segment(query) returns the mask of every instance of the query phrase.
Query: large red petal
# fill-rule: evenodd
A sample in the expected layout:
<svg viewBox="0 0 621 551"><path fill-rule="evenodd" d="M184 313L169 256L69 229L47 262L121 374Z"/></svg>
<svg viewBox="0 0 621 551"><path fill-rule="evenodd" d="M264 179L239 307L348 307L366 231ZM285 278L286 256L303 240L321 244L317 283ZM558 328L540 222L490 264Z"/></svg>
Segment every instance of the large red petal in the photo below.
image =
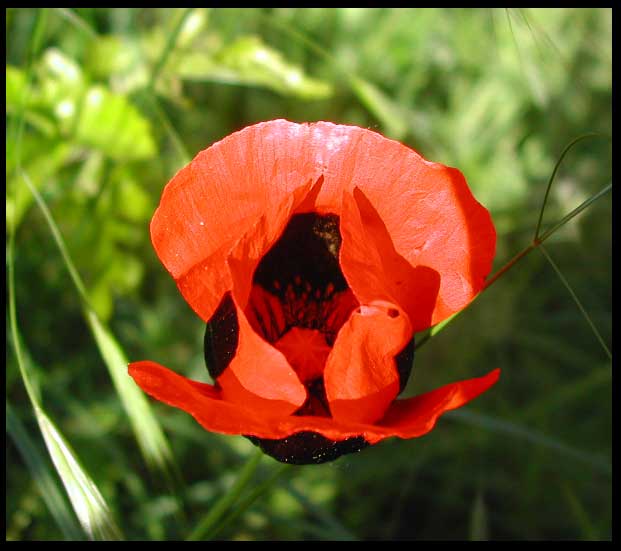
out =
<svg viewBox="0 0 621 551"><path fill-rule="evenodd" d="M342 243L340 254L340 264L347 281L361 304L368 304L377 300L384 300L395 303L406 312L414 332L430 327L440 284L440 275L434 270L425 266L413 266L401 255L397 252L386 226L376 210L362 191L356 187L352 195L344 192L340 224Z"/></svg>
<svg viewBox="0 0 621 551"><path fill-rule="evenodd" d="M304 209L340 214L343 191L352 193L355 187L360 188L383 222L396 251L414 267L423 266L440 274L439 290L430 323L437 323L465 306L481 288L490 268L495 249L495 233L489 214L473 197L460 171L427 161L406 146L366 129L323 122L301 125L282 120L253 125L233 134L202 152L167 184L151 224L151 235L157 254L176 280L184 296L193 307L197 299L201 304L199 314L207 320L232 282L226 268L226 260L233 246L269 209L310 180L314 182L323 176L324 184L315 200L304 205Z"/></svg>
<svg viewBox="0 0 621 551"><path fill-rule="evenodd" d="M325 183L317 201L317 209L324 210L339 208L343 191L351 193L357 187L362 191L381 219L397 252L414 267L425 267L439 274L439 288L430 323L435 324L466 306L481 289L490 270L495 251L496 236L489 212L475 200L462 174L456 169L427 161L414 151L399 143L385 138L377 133L360 128L336 126L329 123L317 123L313 128L314 138L333 145L330 150L322 152L322 162L325 167Z"/></svg>
<svg viewBox="0 0 621 551"><path fill-rule="evenodd" d="M187 379L162 366L150 361L144 361L130 364L129 373L143 390L156 399L190 413L207 430L227 434L240 434L275 439L283 438L299 432L308 431L316 432L332 440L337 441L362 435L368 443L374 444L391 436L406 438L422 436L431 430L442 413L463 405L489 388L498 380L499 370L495 370L483 377L450 384L415 398L395 402L383 420L376 425L340 421L325 417L295 416L281 417L266 415L261 411L255 411L241 404L224 401L215 387Z"/></svg>
<svg viewBox="0 0 621 551"><path fill-rule="evenodd" d="M162 262L177 282L180 290L189 303L206 322L211 317L223 295L232 285L226 262L232 248L257 222L263 215L273 210L299 188L317 180L321 174L312 179L312 152L307 149L303 135L306 127L281 120L249 127L224 139L198 154L191 163L179 171L166 187L151 223L151 236L154 247Z"/></svg>

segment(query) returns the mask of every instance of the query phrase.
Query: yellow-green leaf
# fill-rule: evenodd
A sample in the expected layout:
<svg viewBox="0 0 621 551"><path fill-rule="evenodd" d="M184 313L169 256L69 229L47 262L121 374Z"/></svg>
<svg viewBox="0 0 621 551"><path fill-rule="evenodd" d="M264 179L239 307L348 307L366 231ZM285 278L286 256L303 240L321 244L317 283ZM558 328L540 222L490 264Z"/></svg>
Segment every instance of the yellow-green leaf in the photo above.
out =
<svg viewBox="0 0 621 551"><path fill-rule="evenodd" d="M125 96L114 94L102 86L94 86L89 88L83 99L75 133L76 140L83 144L100 150L111 158L118 160L130 160L151 158L156 153L156 146L152 135L150 123L128 100Z"/></svg>
<svg viewBox="0 0 621 551"><path fill-rule="evenodd" d="M184 79L199 80L265 87L284 95L294 96L309 100L325 99L331 96L333 92L332 87L329 83L310 77L304 73L302 68L290 62L278 51L265 44L258 36L246 36L238 39L234 43L220 51L212 58L206 53L195 53L191 55L179 56L178 62L173 66L173 70Z"/></svg>

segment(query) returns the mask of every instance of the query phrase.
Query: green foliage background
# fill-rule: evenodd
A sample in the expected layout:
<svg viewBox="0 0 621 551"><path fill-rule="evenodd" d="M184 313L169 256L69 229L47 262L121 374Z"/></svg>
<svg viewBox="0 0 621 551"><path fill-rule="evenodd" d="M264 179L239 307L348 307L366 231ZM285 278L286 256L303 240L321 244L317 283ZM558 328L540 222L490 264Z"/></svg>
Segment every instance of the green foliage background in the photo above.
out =
<svg viewBox="0 0 621 551"><path fill-rule="evenodd" d="M151 248L147 226L166 181L198 151L247 124L275 118L303 121L326 120L369 127L410 145L429 159L461 168L478 199L491 211L498 230L496 269L531 242L547 181L566 143L586 132L611 133L611 9L603 9L233 9L18 9L6 11L7 229L14 227L17 317L34 385L46 408L101 491L126 539L184 539L228 489L255 448L243 438L206 433L188 415L158 403L152 406L172 449L171 471L184 482L169 483L158 467L148 468L83 313L83 307L47 225L25 184L20 167L44 198L58 224L95 311L130 360L153 359L191 378L208 380L202 353L203 325L186 304ZM228 539L611 539L611 363L576 305L545 258L535 250L418 352L405 395L413 395L450 382L502 368L500 383L465 409L445 415L431 434L408 442L395 439L326 465L290 468L247 510L216 536ZM37 427L7 332L7 403L34 447L28 451L7 437L6 537L11 540L60 539L64 534L33 479L32 456L38 454L57 485L58 480ZM609 347L611 342L611 202L610 193L558 231L546 246ZM610 182L611 148L605 139L590 139L579 143L560 166L543 223L551 224ZM264 457L250 487L268 478L279 465ZM25 122L19 140L13 131L20 116ZM32 52L36 27L40 43Z"/></svg>

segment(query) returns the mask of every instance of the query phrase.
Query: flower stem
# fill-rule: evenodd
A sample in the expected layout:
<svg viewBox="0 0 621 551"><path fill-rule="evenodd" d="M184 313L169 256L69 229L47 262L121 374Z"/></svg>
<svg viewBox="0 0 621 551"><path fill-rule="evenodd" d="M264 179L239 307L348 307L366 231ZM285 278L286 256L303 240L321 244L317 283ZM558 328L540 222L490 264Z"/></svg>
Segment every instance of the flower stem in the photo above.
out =
<svg viewBox="0 0 621 551"><path fill-rule="evenodd" d="M174 49L176 41L188 17L192 12L194 8L186 8L184 12L181 13L172 31L169 35L166 43L157 61L153 67L147 88L151 91L154 91L157 80L161 71L165 65L171 53Z"/></svg>
<svg viewBox="0 0 621 551"><path fill-rule="evenodd" d="M212 507L207 515L187 538L188 541L199 541L204 539L205 535L212 531L217 522L220 520L237 500L254 475L259 464L263 456L263 452L259 449L250 458L244 466L238 478L230 490L217 501Z"/></svg>
<svg viewBox="0 0 621 551"><path fill-rule="evenodd" d="M214 538L240 516L260 497L287 471L291 469L291 466L285 464L278 467L267 479L257 486L254 489L249 495L239 502L235 508L220 524L216 525L209 531L205 533L203 540L210 540Z"/></svg>
<svg viewBox="0 0 621 551"><path fill-rule="evenodd" d="M534 235L534 240L539 239L539 235L547 202L553 181L563 160L567 154L573 147L575 145L585 139L597 137L603 137L608 138L608 136L597 133L589 133L577 137L568 144L561 154L557 162L549 179L543 201L541 207L539 216Z"/></svg>
<svg viewBox="0 0 621 551"><path fill-rule="evenodd" d="M570 294L585 319L591 328L597 339L601 345L609 359L612 360L612 355L610 351L596 327L567 280L564 276L543 245L538 248L548 261Z"/></svg>

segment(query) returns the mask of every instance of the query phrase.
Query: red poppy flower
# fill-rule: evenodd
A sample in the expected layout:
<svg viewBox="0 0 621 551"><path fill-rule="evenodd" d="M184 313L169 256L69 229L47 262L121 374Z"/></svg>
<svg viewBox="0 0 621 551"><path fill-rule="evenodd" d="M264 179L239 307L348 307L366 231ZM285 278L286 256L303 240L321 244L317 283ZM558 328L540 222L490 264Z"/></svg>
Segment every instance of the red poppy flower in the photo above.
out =
<svg viewBox="0 0 621 551"><path fill-rule="evenodd" d="M495 253L495 231L488 211L475 200L459 170L427 161L408 147L366 129L323 122L304 124L277 120L249 126L202 151L167 184L151 223L151 237L156 252L190 306L207 324L205 355L214 386L190 380L151 361L131 363L129 373L146 393L161 401L190 413L207 431L245 435L279 460L300 463L327 461L390 437L413 438L431 431L440 415L468 402L497 382L498 369L480 378L454 383L411 399L395 400L405 385L412 366L415 333L436 324L466 306L481 289Z"/></svg>

